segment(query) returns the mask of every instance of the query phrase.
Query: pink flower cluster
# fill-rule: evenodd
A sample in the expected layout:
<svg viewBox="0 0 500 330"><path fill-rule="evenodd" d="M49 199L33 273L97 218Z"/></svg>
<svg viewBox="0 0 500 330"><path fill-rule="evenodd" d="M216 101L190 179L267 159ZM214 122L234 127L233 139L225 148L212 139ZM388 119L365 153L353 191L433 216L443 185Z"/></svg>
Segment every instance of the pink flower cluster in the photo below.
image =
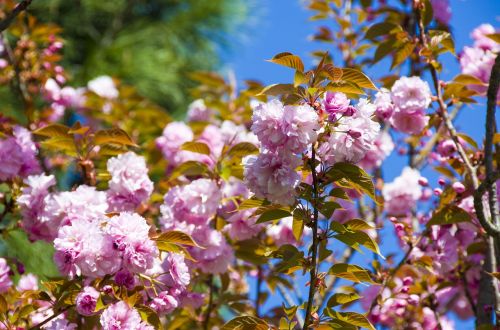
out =
<svg viewBox="0 0 500 330"><path fill-rule="evenodd" d="M134 213L124 212L119 215L99 220L77 219L68 225L63 225L59 230L58 235L54 242L55 251L54 259L61 273L70 276L81 275L91 278L101 277L115 273L122 268L132 273L141 273L152 267L155 258L158 254L158 250L155 244L149 237L149 226L144 218Z"/></svg>
<svg viewBox="0 0 500 330"><path fill-rule="evenodd" d="M393 84L391 91L391 99L395 109L393 114L391 117L391 123L394 128L404 133L413 134L420 134L428 123L429 118L425 115L425 111L430 105L432 95L428 83L415 76L413 77L402 77Z"/></svg>
<svg viewBox="0 0 500 330"><path fill-rule="evenodd" d="M31 133L23 127L19 126L15 126L13 129L13 135L0 140L0 162L3 166L0 166L0 181L10 180L18 176L23 177L41 172L40 165L37 159L38 150L34 142L33 142Z"/></svg>
<svg viewBox="0 0 500 330"><path fill-rule="evenodd" d="M254 109L252 119L252 130L257 137L263 149L258 156L247 156L243 161L244 165L245 181L249 189L259 198L265 198L272 202L289 205L295 202L295 189L300 181L300 177L295 168L300 164L300 160L296 155L306 151L317 140L317 132L320 128L318 116L314 109L307 105L293 106L284 106L279 100L273 100L267 103L258 104Z"/></svg>
<svg viewBox="0 0 500 330"><path fill-rule="evenodd" d="M111 179L109 182L109 189L107 192L107 199L111 210L116 211L134 211L142 202L146 202L149 198L153 190L153 183L148 176L148 169L144 158L139 156L132 152L127 152L116 157L110 158L107 163L107 167L108 171L111 175Z"/></svg>
<svg viewBox="0 0 500 330"><path fill-rule="evenodd" d="M393 182L385 184L382 190L382 194L384 198L385 206L385 210L391 215L400 216L405 215L415 207L417 202L422 196L422 189L419 183L420 175L419 171L405 166L400 176L396 178Z"/></svg>
<svg viewBox="0 0 500 330"><path fill-rule="evenodd" d="M346 162L357 163L362 160L369 151L375 151L375 140L377 139L380 129L380 124L373 120L372 117L375 111L375 106L365 99L361 99L356 106L352 114L342 117L337 121L336 126L332 128L332 132L328 140L321 145L318 152L324 161L330 165L339 162Z"/></svg>
<svg viewBox="0 0 500 330"><path fill-rule="evenodd" d="M177 186L170 189L164 197L164 203L161 207L161 213L160 222L164 230L178 230L186 233L192 236L198 244L205 248L190 247L189 250L192 256L198 261L191 266L199 269L204 272L217 274L225 271L233 258L233 252L223 235L218 231L212 228L210 225L216 214L222 198L220 188L215 181L208 179L198 179L182 186Z"/></svg>
<svg viewBox="0 0 500 330"><path fill-rule="evenodd" d="M141 203L148 199L153 189L153 185L148 176L144 158L130 152L111 158L108 162L108 169L112 177L109 183L109 190L105 192L97 190L93 187L82 185L73 191L57 192L52 193L48 190L56 184L53 174L49 176L44 175L30 176L25 180L25 186L17 201L23 216L23 226L32 240L44 240L51 242L57 237L60 226L69 225L76 220L83 220L89 222L99 221L104 218L107 212L122 211L132 211Z"/></svg>
<svg viewBox="0 0 500 330"><path fill-rule="evenodd" d="M472 47L466 46L460 55L460 64L462 73L473 76L479 79L485 85L472 85L471 88L481 93L486 92L493 65L496 57L496 53L500 50L500 45L485 35L492 34L499 32L490 24L482 24L471 33L471 37L474 39L474 43Z"/></svg>
<svg viewBox="0 0 500 330"><path fill-rule="evenodd" d="M136 309L129 307L126 302L121 301L111 305L104 310L100 317L100 323L103 330L123 330L127 329L134 330L153 330L154 327L142 321L141 317L139 313Z"/></svg>
<svg viewBox="0 0 500 330"><path fill-rule="evenodd" d="M257 143L255 136L247 131L246 127L242 125L237 125L229 121L225 121L221 124L211 124L207 125L201 134L196 139L194 133L190 127L182 122L171 122L164 128L162 136L156 138L156 145L168 162L170 170L178 165L188 161L197 161L213 167L221 155L224 145L231 146L241 142ZM193 141L206 143L210 150L210 154L206 155L185 150L181 148L184 143Z"/></svg>

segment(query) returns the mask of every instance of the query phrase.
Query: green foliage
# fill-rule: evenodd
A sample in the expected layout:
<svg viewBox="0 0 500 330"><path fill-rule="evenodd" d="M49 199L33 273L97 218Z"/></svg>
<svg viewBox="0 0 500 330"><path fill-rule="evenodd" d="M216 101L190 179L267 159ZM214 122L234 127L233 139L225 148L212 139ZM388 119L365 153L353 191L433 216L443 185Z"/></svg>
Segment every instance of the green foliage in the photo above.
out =
<svg viewBox="0 0 500 330"><path fill-rule="evenodd" d="M24 231L18 230L10 230L4 237L3 241L5 249L4 254L9 257L19 259L24 264L26 272L35 273L42 279L59 276L59 274L53 261L53 255L54 249L52 245L42 241L29 242L28 238Z"/></svg>
<svg viewBox="0 0 500 330"><path fill-rule="evenodd" d="M189 88L194 86L192 81L186 76L187 72L213 69L218 63L218 53L220 46L224 47L228 46L227 35L239 30L248 14L249 7L248 2L241 0L212 0L208 1L190 0L181 1L171 0L135 1L125 0L103 1L96 0L76 1L46 0L48 1L34 1L32 8L38 17L59 25L63 28L63 36L66 41L65 56L65 64L74 69L75 83L82 85L98 75L106 74L118 77L137 87L141 94L164 106L171 111L186 108Z"/></svg>

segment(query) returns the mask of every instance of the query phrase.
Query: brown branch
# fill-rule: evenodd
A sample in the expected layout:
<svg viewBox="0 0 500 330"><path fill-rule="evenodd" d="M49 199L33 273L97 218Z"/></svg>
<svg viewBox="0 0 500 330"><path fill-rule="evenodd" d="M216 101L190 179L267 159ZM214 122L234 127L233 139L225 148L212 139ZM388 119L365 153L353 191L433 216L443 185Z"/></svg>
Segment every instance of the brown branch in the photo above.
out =
<svg viewBox="0 0 500 330"><path fill-rule="evenodd" d="M318 225L319 213L317 204L318 200L318 182L316 170L316 151L313 144L311 158L309 162L312 174L313 186L313 200L314 216L312 226L312 244L311 249L312 251L311 256L312 262L310 272L310 278L308 299L307 301L305 318L303 326L303 330L307 330L309 328L311 316L312 306L313 305L315 292L317 280L316 281L317 273L317 262L318 238Z"/></svg>
<svg viewBox="0 0 500 330"><path fill-rule="evenodd" d="M13 21L21 12L25 11L32 2L34 0L24 0L18 4L13 10L13 11L6 16L1 22L0 20L0 33L7 29Z"/></svg>

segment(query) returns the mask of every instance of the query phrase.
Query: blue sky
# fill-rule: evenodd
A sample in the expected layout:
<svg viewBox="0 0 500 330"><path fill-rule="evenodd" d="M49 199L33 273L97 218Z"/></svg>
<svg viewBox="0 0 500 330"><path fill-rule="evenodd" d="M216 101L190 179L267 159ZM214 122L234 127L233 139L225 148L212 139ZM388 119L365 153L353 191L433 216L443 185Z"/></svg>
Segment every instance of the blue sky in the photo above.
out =
<svg viewBox="0 0 500 330"><path fill-rule="evenodd" d="M289 82L293 79L293 70L288 69L265 61L278 53L285 51L291 52L302 57L306 65L313 66L312 58L308 53L319 49L332 51L327 44L311 42L307 39L315 32L315 27L318 23L309 21L310 13L299 0L254 0L254 6L253 17L248 25L245 38L237 40L233 51L224 55L223 60L224 66L222 71L233 70L240 81L247 79L254 79L259 80L266 84ZM450 0L453 14L451 21L457 52L461 50L463 46L472 44L469 34L474 28L483 23L489 23L500 28L500 0ZM484 100L480 100L479 104L466 107L460 114L456 123L457 127L480 142L484 132L484 124L485 104ZM384 168L385 178L389 181L400 174L402 168L406 163L406 157L399 157L393 153ZM460 72L457 60L450 55L442 58L444 68L440 78L444 80L450 79ZM383 236L382 253L387 254L400 250L390 230L384 229ZM390 66L379 65L364 72L371 76L376 77L382 75ZM453 317L457 329L474 329L472 321L462 322ZM431 184L435 185L436 175L427 170L424 174L429 176ZM357 258L357 262L366 263L371 255L367 254ZM273 299L270 304L276 303ZM326 24L323 20L320 24Z"/></svg>

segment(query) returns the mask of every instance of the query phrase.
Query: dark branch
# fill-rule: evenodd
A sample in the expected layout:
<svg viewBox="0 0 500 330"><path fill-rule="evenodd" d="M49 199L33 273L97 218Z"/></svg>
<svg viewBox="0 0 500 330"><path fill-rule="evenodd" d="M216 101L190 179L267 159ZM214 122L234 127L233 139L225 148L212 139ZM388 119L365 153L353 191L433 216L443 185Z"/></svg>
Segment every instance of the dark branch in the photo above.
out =
<svg viewBox="0 0 500 330"><path fill-rule="evenodd" d="M32 2L34 0L24 0L18 4L11 13L9 13L6 17L6 18L1 21L0 22L0 33L7 29L13 21L21 12L25 11Z"/></svg>

